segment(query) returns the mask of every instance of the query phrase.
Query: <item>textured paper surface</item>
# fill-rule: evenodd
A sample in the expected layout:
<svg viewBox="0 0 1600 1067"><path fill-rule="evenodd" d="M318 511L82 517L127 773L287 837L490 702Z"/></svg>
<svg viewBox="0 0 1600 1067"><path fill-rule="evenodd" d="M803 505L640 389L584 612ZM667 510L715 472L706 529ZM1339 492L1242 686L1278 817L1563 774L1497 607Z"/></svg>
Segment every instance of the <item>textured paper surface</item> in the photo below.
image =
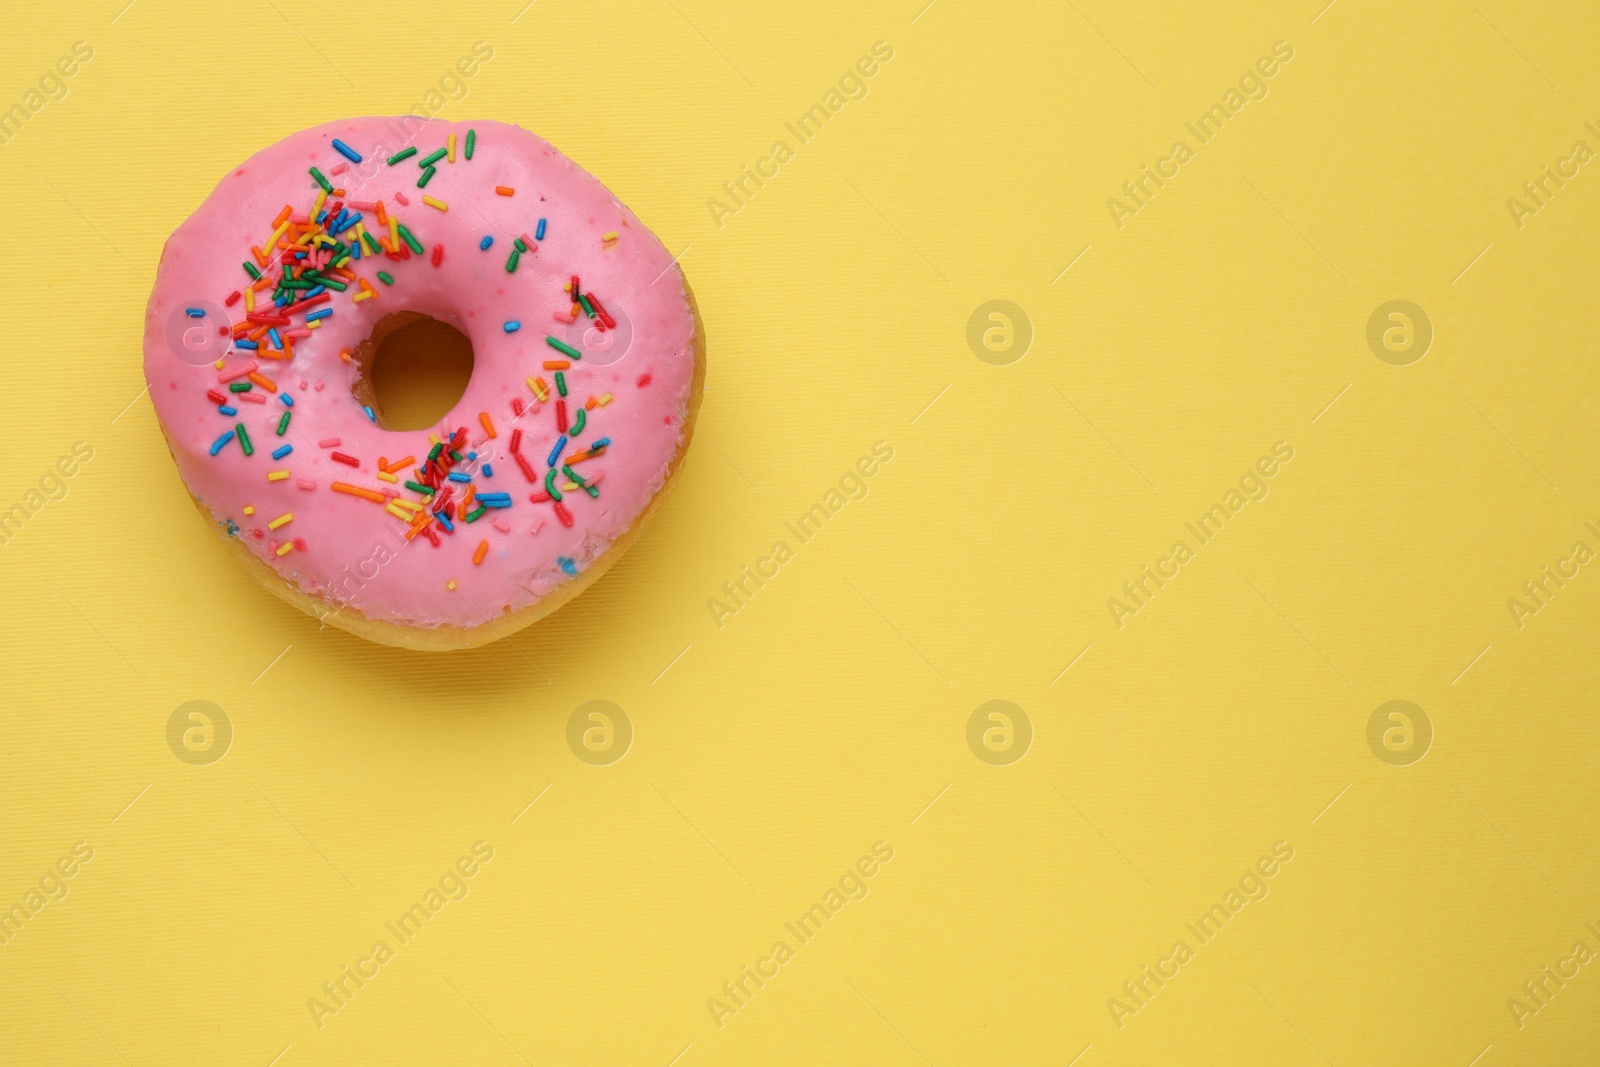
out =
<svg viewBox="0 0 1600 1067"><path fill-rule="evenodd" d="M1571 5L1470 2L1204 5L824 3L780 9L707 1L346 7L112 2L22 6L7 14L0 105L19 104L1 147L0 400L8 444L0 505L23 509L0 551L7 595L0 906L24 909L0 950L7 1062L81 1064L601 1063L1572 1064L1595 1062L1600 1000L1594 637L1600 613L1595 346L1600 97L1590 53L1600 17ZM231 165L290 131L336 117L411 110L519 122L593 171L682 257L710 338L706 402L681 483L634 550L586 596L509 642L437 658L362 644L268 598L226 556L187 502L141 388L141 317L164 239ZM494 52L470 77L450 74L478 41ZM407 942L388 929L417 904L427 920ZM807 141L789 129L816 104L828 118ZM822 932L789 929L817 904ZM1190 931L1217 904L1221 933ZM1190 531L1217 504L1221 532ZM790 530L817 504L820 533Z"/></svg>

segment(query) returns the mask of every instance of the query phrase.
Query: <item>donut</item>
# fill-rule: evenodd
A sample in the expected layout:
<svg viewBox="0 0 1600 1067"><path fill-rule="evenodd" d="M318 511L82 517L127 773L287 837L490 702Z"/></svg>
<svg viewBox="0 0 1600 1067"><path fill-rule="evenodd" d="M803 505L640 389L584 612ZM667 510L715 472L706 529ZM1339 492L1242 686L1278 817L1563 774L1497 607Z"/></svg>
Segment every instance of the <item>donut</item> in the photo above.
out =
<svg viewBox="0 0 1600 1067"><path fill-rule="evenodd" d="M265 589L326 623L378 643L420 650L466 649L507 637L585 590L624 552L672 485L690 442L704 377L704 331L676 258L599 181L539 137L514 125L400 117L333 122L290 135L231 170L165 244L146 312L143 360L149 395L173 459L194 505ZM454 327L471 343L472 370L461 399L432 427L402 430L386 418L371 376L377 352L392 331L426 318Z"/></svg>

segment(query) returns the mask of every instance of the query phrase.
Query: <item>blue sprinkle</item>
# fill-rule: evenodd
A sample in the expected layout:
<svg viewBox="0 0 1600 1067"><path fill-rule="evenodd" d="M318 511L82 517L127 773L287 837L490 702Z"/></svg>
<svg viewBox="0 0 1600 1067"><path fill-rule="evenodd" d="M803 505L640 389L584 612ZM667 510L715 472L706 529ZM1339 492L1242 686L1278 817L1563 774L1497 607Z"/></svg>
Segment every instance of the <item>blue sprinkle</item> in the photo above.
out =
<svg viewBox="0 0 1600 1067"><path fill-rule="evenodd" d="M541 218L538 222L535 234L535 240L544 240L546 229L546 219Z"/></svg>
<svg viewBox="0 0 1600 1067"><path fill-rule="evenodd" d="M567 442L567 437L563 435L558 438L549 454L547 458L547 467L554 467L557 461L565 447Z"/></svg>
<svg viewBox="0 0 1600 1067"><path fill-rule="evenodd" d="M294 402L291 396L285 391L279 393L279 398L284 405L288 407L293 407Z"/></svg>
<svg viewBox="0 0 1600 1067"><path fill-rule="evenodd" d="M332 145L340 154L344 156L352 162L357 163L362 162L362 156L339 139L335 138L332 141Z"/></svg>
<svg viewBox="0 0 1600 1067"><path fill-rule="evenodd" d="M230 429L214 441L210 447L210 455L214 456L218 454L221 450L235 435L235 431Z"/></svg>
<svg viewBox="0 0 1600 1067"><path fill-rule="evenodd" d="M237 409L231 406L223 405L218 407L219 413L226 416L233 416L237 415Z"/></svg>
<svg viewBox="0 0 1600 1067"><path fill-rule="evenodd" d="M603 437L591 443L591 449L596 449L607 446L611 443L609 437Z"/></svg>
<svg viewBox="0 0 1600 1067"><path fill-rule="evenodd" d="M574 560L564 556L560 556L558 560L561 569L569 575L574 577L578 576L578 571Z"/></svg>
<svg viewBox="0 0 1600 1067"><path fill-rule="evenodd" d="M485 478L493 477L492 465L485 463L482 468L482 473Z"/></svg>
<svg viewBox="0 0 1600 1067"><path fill-rule="evenodd" d="M375 414L372 408L368 406L363 406L363 410L369 420L375 423L376 421Z"/></svg>
<svg viewBox="0 0 1600 1067"><path fill-rule="evenodd" d="M512 333L517 332L520 328L520 322L516 320L511 320L504 323L503 328L506 333Z"/></svg>
<svg viewBox="0 0 1600 1067"><path fill-rule="evenodd" d="M361 259L363 254L361 242L355 239L352 243L352 250L351 259L356 260Z"/></svg>
<svg viewBox="0 0 1600 1067"><path fill-rule="evenodd" d="M434 516L447 531L453 532L453 524L447 516L442 511L434 513Z"/></svg>
<svg viewBox="0 0 1600 1067"><path fill-rule="evenodd" d="M292 445L284 444L272 452L271 455L274 460L278 460L283 458L292 452Z"/></svg>
<svg viewBox="0 0 1600 1067"><path fill-rule="evenodd" d="M473 451L468 451L466 454L466 459L470 461L472 460L476 460L477 454L475 450Z"/></svg>
<svg viewBox="0 0 1600 1067"><path fill-rule="evenodd" d="M185 309L186 315L191 318L201 318L205 317L205 312L203 309L190 307Z"/></svg>
<svg viewBox="0 0 1600 1067"><path fill-rule="evenodd" d="M281 308L289 302L289 298L286 294L275 296L273 301L274 305Z"/></svg>
<svg viewBox="0 0 1600 1067"><path fill-rule="evenodd" d="M278 350L283 350L283 344L280 336L277 331L277 327L270 327L268 333L274 345Z"/></svg>
<svg viewBox="0 0 1600 1067"><path fill-rule="evenodd" d="M252 350L257 350L259 347L258 342L244 339L241 339L234 342L235 346L243 349Z"/></svg>
<svg viewBox="0 0 1600 1067"><path fill-rule="evenodd" d="M318 285L306 292L303 299L308 300L312 299L326 292L326 286Z"/></svg>
<svg viewBox="0 0 1600 1067"><path fill-rule="evenodd" d="M480 493L476 495L475 499L482 501L494 500L509 503L511 498L509 493L497 492L491 493Z"/></svg>
<svg viewBox="0 0 1600 1067"><path fill-rule="evenodd" d="M447 476L449 480L461 483L469 483L471 479L470 475L457 471L452 471Z"/></svg>
<svg viewBox="0 0 1600 1067"><path fill-rule="evenodd" d="M493 245L493 236L486 235L482 239L479 246L481 250L487 250Z"/></svg>
<svg viewBox="0 0 1600 1067"><path fill-rule="evenodd" d="M317 310L306 314L305 321L310 322L330 317L332 314L332 308L320 308Z"/></svg>

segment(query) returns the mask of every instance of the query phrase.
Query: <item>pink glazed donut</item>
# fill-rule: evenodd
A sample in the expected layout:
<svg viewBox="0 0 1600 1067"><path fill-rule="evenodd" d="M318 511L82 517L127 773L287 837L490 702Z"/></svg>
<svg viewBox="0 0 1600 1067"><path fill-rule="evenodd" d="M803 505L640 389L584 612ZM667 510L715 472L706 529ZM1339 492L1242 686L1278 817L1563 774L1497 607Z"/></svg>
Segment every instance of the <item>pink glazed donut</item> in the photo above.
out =
<svg viewBox="0 0 1600 1067"><path fill-rule="evenodd" d="M502 123L427 121L408 116L333 122L289 136L233 169L166 243L146 314L144 365L152 402L176 464L194 502L268 591L327 622L375 642L428 651L472 647L512 634L581 592L620 556L673 481L688 446L703 381L704 343L693 299L672 255L599 181L530 132ZM379 342L393 329L426 315L460 329L473 346L473 372L461 400L432 430L389 429L368 375Z"/></svg>

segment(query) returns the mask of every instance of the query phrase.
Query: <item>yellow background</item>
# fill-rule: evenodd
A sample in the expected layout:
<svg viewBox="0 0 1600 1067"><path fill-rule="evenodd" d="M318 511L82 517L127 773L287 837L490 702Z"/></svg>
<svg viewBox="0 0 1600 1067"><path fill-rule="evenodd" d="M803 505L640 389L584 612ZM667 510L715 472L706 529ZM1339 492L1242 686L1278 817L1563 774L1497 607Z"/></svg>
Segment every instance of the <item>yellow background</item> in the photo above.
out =
<svg viewBox="0 0 1600 1067"><path fill-rule="evenodd" d="M1600 963L1592 962L1519 1030L1506 1002L1600 923L1595 721L1600 580L1587 566L1519 630L1505 603L1600 521L1595 355L1597 163L1517 227L1505 202L1600 124L1595 13L1511 0L1230 4L818 3L774 8L713 0L458 5L108 2L11 6L0 102L18 101L78 39L95 55L0 153L0 399L7 450L0 502L14 504L79 440L95 457L0 552L5 584L0 904L10 907L80 840L95 856L0 954L5 1062L78 1064L595 1063L971 1063L1578 1064L1600 1057ZM705 407L681 483L638 546L589 594L508 643L437 657L368 645L290 610L252 585L192 513L141 389L141 316L164 239L231 164L293 130L338 117L408 110L480 39L495 55L439 114L513 121L540 133L606 182L683 260L711 340ZM1281 439L1295 450L1270 487L1120 629L1105 605ZM320 1030L305 1005L480 839L495 859ZM895 859L720 1030L706 1006L878 840ZM1121 1030L1106 1005L1279 840L1295 858ZM895 57L720 229L706 205L881 39ZM895 457L720 629L707 605L880 440ZM1436 333L1425 359L1392 367L1367 348L1367 318L1393 298L1420 304ZM625 759L591 767L567 747L568 716L592 698L619 704L635 732ZM167 748L167 718L190 699L218 704L235 733L223 760L194 767ZM1393 767L1367 747L1368 716L1394 698L1423 708L1435 736L1421 761ZM1034 734L1025 759L995 767L968 750L967 719L992 698L1020 706ZM968 317L993 298L1021 306L1034 335L1022 359L990 366L968 346ZM1280 39L1296 53L1210 145L1184 131ZM1182 137L1196 157L1119 230L1106 201Z"/></svg>

